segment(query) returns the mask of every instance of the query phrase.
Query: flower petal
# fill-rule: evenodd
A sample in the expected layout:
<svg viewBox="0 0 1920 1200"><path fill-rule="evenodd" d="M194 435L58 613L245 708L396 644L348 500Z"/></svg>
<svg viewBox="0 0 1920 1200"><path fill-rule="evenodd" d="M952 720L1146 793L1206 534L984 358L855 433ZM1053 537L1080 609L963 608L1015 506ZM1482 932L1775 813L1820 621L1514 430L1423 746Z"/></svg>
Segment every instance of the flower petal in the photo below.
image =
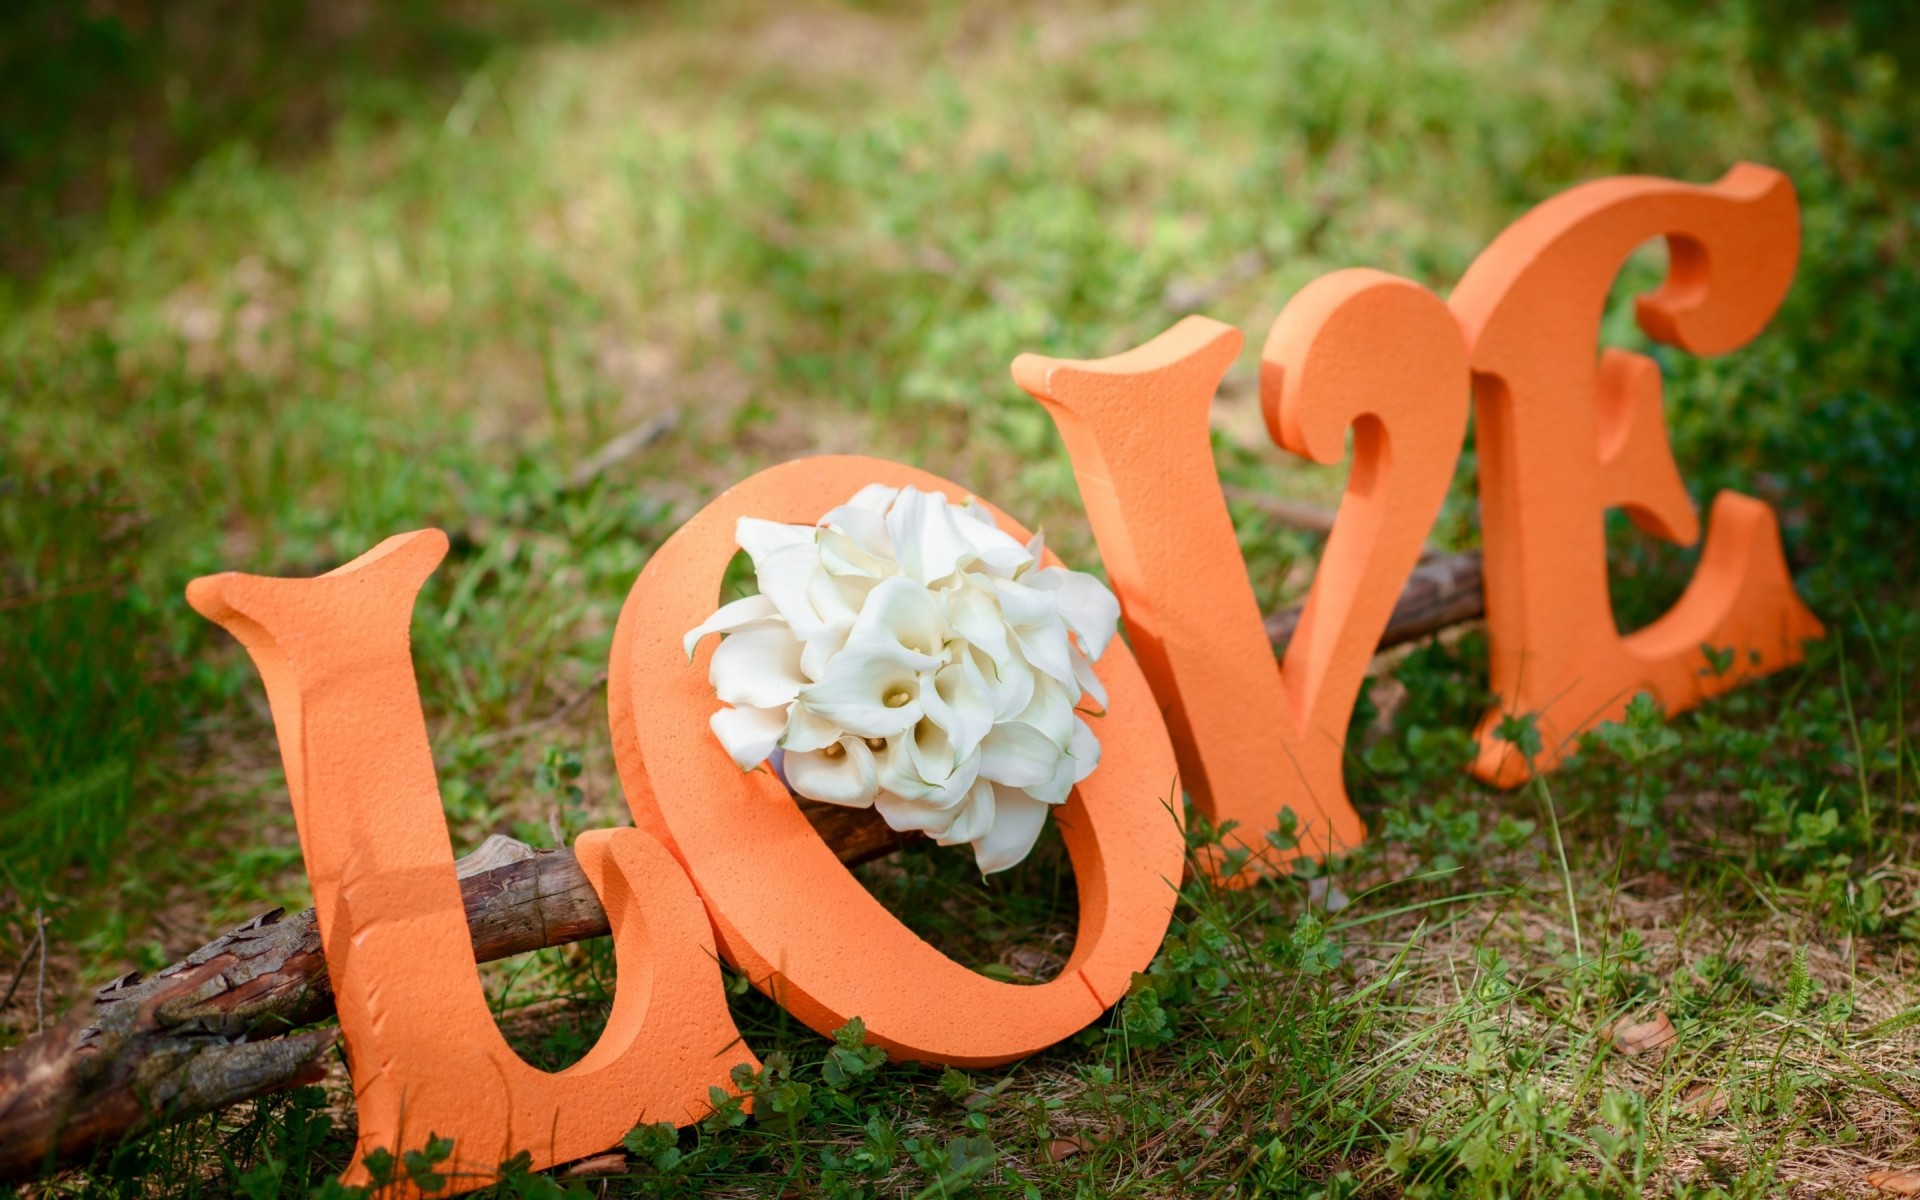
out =
<svg viewBox="0 0 1920 1200"><path fill-rule="evenodd" d="M686 654L691 658L700 640L713 633L729 633L759 625L768 625L782 621L770 597L756 594L741 598L724 605L703 622L685 635L683 643Z"/></svg>
<svg viewBox="0 0 1920 1200"><path fill-rule="evenodd" d="M891 829L900 832L920 832L938 836L950 828L958 813L958 805L942 806L922 801L907 799L882 789L875 797L874 806Z"/></svg>
<svg viewBox="0 0 1920 1200"><path fill-rule="evenodd" d="M971 547L954 520L953 510L944 496L908 487L902 489L887 514L888 531L901 572L921 584L931 584L949 576L969 554Z"/></svg>
<svg viewBox="0 0 1920 1200"><path fill-rule="evenodd" d="M891 740L880 767L880 784L883 790L905 798L946 808L962 800L977 779L980 759L978 750L960 757L943 730L929 720L923 719L909 732Z"/></svg>
<svg viewBox="0 0 1920 1200"><path fill-rule="evenodd" d="M923 798L928 802L944 805L952 805L963 801L978 780L980 753L976 750L957 761L943 778L926 780L933 785Z"/></svg>
<svg viewBox="0 0 1920 1200"><path fill-rule="evenodd" d="M910 732L888 739L885 751L877 755L879 783L882 793L919 802L935 789L920 778L910 746L912 740Z"/></svg>
<svg viewBox="0 0 1920 1200"><path fill-rule="evenodd" d="M772 752L786 722L786 711L782 708L741 707L721 707L710 718L709 726L735 763L744 771L752 770L765 761Z"/></svg>
<svg viewBox="0 0 1920 1200"><path fill-rule="evenodd" d="M879 484L870 484L861 488L848 502L850 506L864 509L884 515L893 504L900 493L900 489Z"/></svg>
<svg viewBox="0 0 1920 1200"><path fill-rule="evenodd" d="M1022 788L1046 783L1053 779L1064 756L1062 748L1033 726L1018 722L1007 722L995 725L981 744L980 775L997 783Z"/></svg>
<svg viewBox="0 0 1920 1200"><path fill-rule="evenodd" d="M833 744L839 747L837 754L825 749L804 752L788 751L784 756L784 773L794 792L811 799L851 807L870 808L879 792L875 757L863 740L857 737L846 737Z"/></svg>
<svg viewBox="0 0 1920 1200"><path fill-rule="evenodd" d="M807 683L800 670L801 645L785 627L753 628L729 635L716 650L711 661L709 677L719 698L731 704L784 709Z"/></svg>
<svg viewBox="0 0 1920 1200"><path fill-rule="evenodd" d="M807 707L849 733L865 737L890 737L912 728L924 714L918 699L920 672L938 665L938 660L912 653L895 644L865 645L851 643L829 662L820 680L800 690L800 698ZM888 704L888 700L904 693L904 703Z"/></svg>
<svg viewBox="0 0 1920 1200"><path fill-rule="evenodd" d="M823 675L832 658L845 646L852 628L851 620L843 620L824 625L805 641L801 657L801 671L810 681L818 681Z"/></svg>
<svg viewBox="0 0 1920 1200"><path fill-rule="evenodd" d="M1052 777L1043 782L1027 786L1023 791L1033 799L1048 804L1063 804L1071 792L1074 784L1075 760L1063 754Z"/></svg>
<svg viewBox="0 0 1920 1200"><path fill-rule="evenodd" d="M1000 529L985 508L970 499L966 507L950 508L957 528L969 544L972 558L991 575L1010 579L1033 564L1034 559L1020 543Z"/></svg>
<svg viewBox="0 0 1920 1200"><path fill-rule="evenodd" d="M1051 804L1064 803L1077 782L1087 777L1098 765L1100 758L1100 744L1085 722L1075 717L1068 752L1059 758L1054 776L1046 782L1026 786L1025 791L1035 799Z"/></svg>
<svg viewBox="0 0 1920 1200"><path fill-rule="evenodd" d="M897 565L889 557L882 557L867 550L848 534L830 528L820 530L818 542L823 569L830 574L840 576L859 576L872 579L880 579L895 574Z"/></svg>
<svg viewBox="0 0 1920 1200"><path fill-rule="evenodd" d="M796 636L804 640L814 634L824 622L809 597L809 588L816 576L823 574L819 563L818 548L810 542L780 546L756 561L756 576L761 593L769 597Z"/></svg>
<svg viewBox="0 0 1920 1200"><path fill-rule="evenodd" d="M1066 689L1049 677L1035 674L1032 700L1016 719L1037 729L1058 747L1064 750L1068 747L1072 734L1074 717L1071 700Z"/></svg>
<svg viewBox="0 0 1920 1200"><path fill-rule="evenodd" d="M971 842L986 836L992 829L996 814L994 786L986 779L977 779L959 806L954 821L936 840L941 845L954 845Z"/></svg>
<svg viewBox="0 0 1920 1200"><path fill-rule="evenodd" d="M1073 779L1076 784L1089 776L1099 765L1101 754L1101 746L1096 736L1086 721L1076 717L1074 733L1067 754L1075 763Z"/></svg>
<svg viewBox="0 0 1920 1200"><path fill-rule="evenodd" d="M1097 709L1104 712L1108 705L1108 695L1104 685L1094 670L1087 656L1077 645L1071 648L1071 659L1074 671L1075 680L1084 694L1091 697Z"/></svg>
<svg viewBox="0 0 1920 1200"><path fill-rule="evenodd" d="M996 579L992 581L995 594L1006 623L1020 629L1043 626L1052 623L1058 615L1056 598L1052 592L1030 587L1020 582Z"/></svg>
<svg viewBox="0 0 1920 1200"><path fill-rule="evenodd" d="M786 726L779 743L781 748L801 752L820 750L838 741L845 734L838 725L814 712L803 702L796 702L788 709Z"/></svg>
<svg viewBox="0 0 1920 1200"><path fill-rule="evenodd" d="M989 590L966 581L985 579L969 573L959 588L942 589L940 594L949 628L973 646L982 650L997 663L1005 660L1011 652L1006 624L994 594Z"/></svg>
<svg viewBox="0 0 1920 1200"><path fill-rule="evenodd" d="M742 517L737 521L735 539L741 550L745 551L758 567L764 557L787 546L810 544L814 541L815 531L811 526L780 523L752 517Z"/></svg>
<svg viewBox="0 0 1920 1200"><path fill-rule="evenodd" d="M997 786L994 790L994 820L991 829L972 843L976 862L983 875L1005 870L1024 860L1031 851L1045 824L1050 806L1034 799L1019 789Z"/></svg>
<svg viewBox="0 0 1920 1200"><path fill-rule="evenodd" d="M1059 614L1073 633L1078 637L1090 659L1098 660L1116 632L1121 610L1117 597L1092 574L1059 568L1049 568L1029 575L1024 581L1037 590L1050 591L1054 596Z"/></svg>
<svg viewBox="0 0 1920 1200"><path fill-rule="evenodd" d="M934 675L934 687L921 686L921 704L928 718L945 729L958 754L965 755L977 747L993 726L994 715L989 688L973 656L968 654L959 662L943 667Z"/></svg>
<svg viewBox="0 0 1920 1200"><path fill-rule="evenodd" d="M1054 620L1042 625L1016 628L1014 636L1024 658L1034 667L1062 684L1077 687L1071 654L1072 648L1064 623Z"/></svg>
<svg viewBox="0 0 1920 1200"><path fill-rule="evenodd" d="M876 581L870 577L858 575L841 576L830 573L822 565L809 580L806 589L807 600L823 622L852 621L857 617Z"/></svg>
<svg viewBox="0 0 1920 1200"><path fill-rule="evenodd" d="M897 575L880 581L866 597L849 637L849 643L896 644L921 655L937 658L945 647L946 633L934 595L924 586L905 576Z"/></svg>
<svg viewBox="0 0 1920 1200"><path fill-rule="evenodd" d="M980 670L987 684L995 721L1014 719L1030 705L1034 694L1036 674L1017 653L1010 654L1004 662L998 663L985 659L982 651L970 650L969 655Z"/></svg>
<svg viewBox="0 0 1920 1200"><path fill-rule="evenodd" d="M897 569L893 548L887 528L884 509L873 509L850 503L829 511L819 524L823 527L836 530L848 537L862 550L887 564L890 572Z"/></svg>

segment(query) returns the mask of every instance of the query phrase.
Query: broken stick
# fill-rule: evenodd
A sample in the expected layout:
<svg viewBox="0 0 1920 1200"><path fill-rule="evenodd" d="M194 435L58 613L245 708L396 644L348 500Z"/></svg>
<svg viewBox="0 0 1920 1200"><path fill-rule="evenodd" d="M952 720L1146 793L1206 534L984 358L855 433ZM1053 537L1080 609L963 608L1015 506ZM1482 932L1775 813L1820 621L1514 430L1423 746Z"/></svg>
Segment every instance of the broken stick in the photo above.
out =
<svg viewBox="0 0 1920 1200"><path fill-rule="evenodd" d="M0 1181L29 1178L46 1168L73 1162L135 1131L213 1112L272 1091L320 1079L336 1029L291 1032L333 1016L334 1004L314 909L292 915L277 908L247 922L149 978L133 973L98 989L89 1005L0 1057ZM536 850L496 834L456 864L477 963L611 934L605 912L570 850ZM845 863L865 862L897 849L903 837L863 811L803 801L810 820Z"/></svg>

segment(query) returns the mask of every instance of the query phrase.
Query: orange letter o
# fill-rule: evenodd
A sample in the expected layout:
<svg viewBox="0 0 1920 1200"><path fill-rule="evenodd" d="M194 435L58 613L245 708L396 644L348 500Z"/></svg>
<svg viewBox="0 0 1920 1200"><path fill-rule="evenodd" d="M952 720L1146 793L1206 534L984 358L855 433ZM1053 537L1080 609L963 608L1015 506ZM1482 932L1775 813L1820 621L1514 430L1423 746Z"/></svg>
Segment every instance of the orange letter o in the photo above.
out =
<svg viewBox="0 0 1920 1200"><path fill-rule="evenodd" d="M689 664L681 638L713 612L740 516L811 524L867 483L915 487L961 500L966 491L927 473L884 460L852 456L811 458L769 468L722 494L669 539L645 568L622 609L610 664L610 713L617 765L636 821L659 838L683 865L707 908L722 954L757 987L815 1030L827 1034L857 1015L871 1039L896 1059L977 1067L1007 1062L1043 1049L1083 1028L1124 995L1133 973L1149 965L1169 925L1183 863L1175 758L1158 706L1129 650L1116 638L1096 668L1109 693L1108 714L1093 722L1102 745L1102 764L1055 812L1076 873L1081 908L1075 949L1059 977L1033 986L996 982L948 958L897 920L838 862L771 771L740 772L711 732L707 721L719 705L708 683L709 640ZM1000 527L1024 542L1028 532L994 508Z"/></svg>

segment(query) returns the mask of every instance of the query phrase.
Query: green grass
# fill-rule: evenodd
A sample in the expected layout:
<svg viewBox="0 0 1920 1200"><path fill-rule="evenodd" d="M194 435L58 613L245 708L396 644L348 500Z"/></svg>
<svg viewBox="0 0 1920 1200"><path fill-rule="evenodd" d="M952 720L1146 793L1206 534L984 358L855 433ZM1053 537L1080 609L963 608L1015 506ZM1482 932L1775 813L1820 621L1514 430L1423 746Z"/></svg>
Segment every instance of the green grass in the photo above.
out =
<svg viewBox="0 0 1920 1200"><path fill-rule="evenodd" d="M1191 310L1261 333L1293 291L1327 269L1372 264L1445 290L1502 226L1571 183L1631 171L1706 181L1743 158L1786 169L1806 206L1802 273L1771 331L1738 355L1702 362L1663 350L1674 442L1698 499L1729 485L1779 504L1802 587L1834 633L1806 666L1668 723L1643 709L1542 785L1499 795L1459 773L1484 688L1484 647L1473 633L1399 657L1359 713L1349 783L1375 836L1353 859L1247 891L1189 890L1162 958L1105 1023L1001 1073L868 1069L749 991L733 1001L743 1032L771 1066L756 1117L669 1136L641 1130L614 1193L896 1195L1776 1195L1852 1187L1875 1165L1920 1162L1920 822L1914 718L1920 458L1915 61L1897 7L1839 15L1779 5L1296 3L1276 12L1204 0L1185 4L880 8L288 6L75 17L31 6L0 53L0 780L0 971L20 958L37 910L52 917L49 1008L128 968L162 964L265 904L307 902L264 696L243 654L180 599L186 580L217 569L314 574L405 528L446 527L456 547L421 599L414 648L456 845L502 830L539 842L622 819L601 684L617 606L652 549L715 491L765 465L821 450L895 456L963 482L1046 531L1076 566L1097 563L1058 439L1005 373L1021 350L1088 358L1139 343ZM350 1115L338 1070L326 1086L144 1138L32 1194L301 1197L344 1164ZM1072 874L1051 842L1026 867L982 884L958 852L918 851L863 870L869 887L960 961L1019 979L1053 970L1071 941ZM504 1023L535 1062L577 1059L605 1016L607 948L582 945L488 970ZM1215 426L1221 474L1234 487L1331 503L1344 473L1282 462L1259 426L1250 356L1227 378ZM1239 502L1233 512L1263 604L1299 596L1318 546ZM1693 560L1619 529L1615 601L1629 625L1669 603ZM1607 1024L1659 1010L1680 1035L1668 1054L1627 1058L1607 1049ZM575 469L619 433L676 412L669 434L581 487ZM1471 454L1434 537L1449 548L1476 544ZM32 979L0 1013L0 1045L33 1030ZM1621 286L1608 337L1639 347ZM542 771L573 757L579 796Z"/></svg>

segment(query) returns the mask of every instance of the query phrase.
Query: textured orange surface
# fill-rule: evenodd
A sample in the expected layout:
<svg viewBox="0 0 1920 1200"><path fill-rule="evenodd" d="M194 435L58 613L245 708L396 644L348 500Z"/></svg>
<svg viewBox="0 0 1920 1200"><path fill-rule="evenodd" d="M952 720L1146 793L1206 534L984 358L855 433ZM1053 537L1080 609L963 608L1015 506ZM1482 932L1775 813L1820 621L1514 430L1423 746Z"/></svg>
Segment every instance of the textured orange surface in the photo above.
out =
<svg viewBox="0 0 1920 1200"><path fill-rule="evenodd" d="M614 1003L603 1037L582 1061L556 1074L531 1068L509 1048L493 1020L477 974L410 656L409 624L416 593L447 551L445 535L436 530L396 536L338 570L311 580L223 574L195 580L187 589L190 604L242 640L266 682L355 1088L359 1139L350 1182L365 1182L361 1153L419 1148L433 1135L454 1139L451 1192L490 1184L500 1162L530 1150L535 1169L603 1150L640 1122L690 1123L709 1113L708 1086L728 1087L731 1066L755 1063L727 1011L709 925L691 886L664 847L638 829L596 830L577 839L576 855L611 919L618 975Z"/></svg>
<svg viewBox="0 0 1920 1200"><path fill-rule="evenodd" d="M1449 299L1471 347L1477 420L1484 564L1493 689L1500 700L1480 727L1476 774L1507 786L1558 763L1588 727L1619 716L1636 693L1651 692L1672 713L1802 658L1802 643L1824 632L1792 588L1773 511L1759 500L1728 492L1715 499L1699 569L1679 602L1653 624L1624 636L1617 627L1609 595L1603 515L1618 506L1648 533L1685 545L1697 540L1699 521L1667 443L1658 366L1642 355L1596 350L1603 311L1613 280L1630 253L1651 238L1665 237L1671 261L1664 286L1637 299L1638 323L1654 339L1705 355L1733 350L1758 334L1777 309L1793 277L1798 255L1798 207L1790 182L1772 169L1743 163L1710 187L1635 176L1603 180L1564 192L1523 216L1482 253ZM1534 714L1544 746L1531 763L1493 731L1507 714ZM1714 675L1702 645L1734 651L1731 670Z"/></svg>
<svg viewBox="0 0 1920 1200"><path fill-rule="evenodd" d="M1448 308L1424 288L1379 272L1353 269L1321 278L1301 291L1278 317L1263 348L1261 391L1270 430L1282 447L1320 463L1339 462L1352 429L1354 458L1345 496L1299 627L1278 671L1216 475L1207 422L1214 391L1243 343L1237 329L1194 316L1138 349L1093 362L1064 362L1026 354L1013 365L1015 380L1049 409L1061 431L1140 663L1166 706L1186 784L1197 805L1214 821L1239 823L1233 839L1270 865L1282 858L1264 840L1282 809L1291 809L1301 824L1301 852L1317 855L1353 847L1365 832L1344 791L1342 761L1350 714L1377 642L1443 500L1462 444L1469 405L1465 346Z"/></svg>
<svg viewBox="0 0 1920 1200"><path fill-rule="evenodd" d="M740 516L810 525L866 484L910 485L960 501L966 491L925 472L871 457L820 457L763 470L715 499L656 552L628 597L616 632L609 682L615 755L636 822L672 849L706 902L723 954L759 988L812 1028L827 1033L859 1015L871 1040L897 1059L969 1066L992 1065L1028 1055L1077 1032L1123 996L1133 973L1149 965L1168 928L1184 861L1175 762L1157 702L1125 646L1115 641L1095 668L1110 694L1107 715L1088 718L1102 745L1102 763L1053 814L1071 855L1081 905L1073 954L1057 978L1032 987L995 981L945 956L902 924L851 876L808 823L782 784L766 769L742 774L707 726L719 703L708 682L711 639L689 663L681 638L714 610ZM1024 542L1029 532L995 509L1000 527Z"/></svg>

